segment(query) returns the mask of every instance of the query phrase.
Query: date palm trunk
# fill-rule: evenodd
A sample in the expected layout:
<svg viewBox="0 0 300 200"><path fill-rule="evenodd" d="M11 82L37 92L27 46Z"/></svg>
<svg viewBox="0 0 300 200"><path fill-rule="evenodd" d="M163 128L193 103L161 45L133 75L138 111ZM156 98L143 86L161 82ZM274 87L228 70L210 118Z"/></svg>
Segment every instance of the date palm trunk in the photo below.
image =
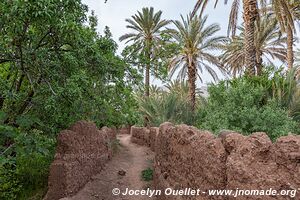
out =
<svg viewBox="0 0 300 200"><path fill-rule="evenodd" d="M148 98L149 98L150 94L150 72L151 62L150 64L151 55L149 45L147 48L147 60L148 58L145 71L145 97ZM147 115L145 115L144 118L144 127L148 127L150 126L149 119Z"/></svg>
<svg viewBox="0 0 300 200"><path fill-rule="evenodd" d="M145 97L148 98L149 98L150 94L150 64L147 64L145 72ZM149 119L147 115L145 115L144 118L144 127L148 127L150 126Z"/></svg>
<svg viewBox="0 0 300 200"><path fill-rule="evenodd" d="M262 63L263 65L262 52L260 50L256 50L256 57L257 61L256 68L257 70L256 71L258 76L262 75L262 70L263 66Z"/></svg>
<svg viewBox="0 0 300 200"><path fill-rule="evenodd" d="M147 59L145 73L145 96L148 98L150 95L150 76L151 60L151 40L150 40L146 42L146 53Z"/></svg>
<svg viewBox="0 0 300 200"><path fill-rule="evenodd" d="M196 105L196 72L196 67L194 62L192 61L193 62L189 63L188 72L188 85L189 89L188 93L189 95L189 99L192 111L195 111Z"/></svg>
<svg viewBox="0 0 300 200"><path fill-rule="evenodd" d="M287 29L287 55L288 69L294 68L293 67L294 60L293 43L293 32L292 28L288 26Z"/></svg>
<svg viewBox="0 0 300 200"><path fill-rule="evenodd" d="M258 14L257 7L257 0L243 0L243 5L244 11L243 16L245 27L245 38L244 43L245 41L245 47L244 52L245 50L245 55L246 73L249 75L255 75L256 69L256 51L254 37L255 39L255 22L257 18Z"/></svg>
<svg viewBox="0 0 300 200"><path fill-rule="evenodd" d="M150 64L147 64L145 72L145 96L148 97L150 96Z"/></svg>
<svg viewBox="0 0 300 200"><path fill-rule="evenodd" d="M147 64L145 72L145 97L148 99L150 95L150 64ZM150 126L149 119L147 115L144 115L144 127L148 127Z"/></svg>

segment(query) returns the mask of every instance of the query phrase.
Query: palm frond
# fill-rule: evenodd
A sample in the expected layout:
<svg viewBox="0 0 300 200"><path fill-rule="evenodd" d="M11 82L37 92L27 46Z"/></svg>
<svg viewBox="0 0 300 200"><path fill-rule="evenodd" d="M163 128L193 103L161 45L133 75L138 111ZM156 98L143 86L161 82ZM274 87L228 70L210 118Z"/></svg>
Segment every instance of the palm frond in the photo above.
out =
<svg viewBox="0 0 300 200"><path fill-rule="evenodd" d="M212 76L214 80L218 80L215 70L212 66L219 68L224 68L217 56L214 56L209 53L210 50L220 50L222 46L222 42L228 41L226 37L216 37L214 36L220 29L219 25L213 24L206 26L207 16L201 17L197 15L193 16L195 17L188 16L185 18L181 15L181 21L178 20L172 21L176 28L171 30L170 34L181 48L179 54L174 57L170 63L169 67L170 71L170 75L173 76L177 70L178 72L177 79L184 80L187 76L188 70L192 63L194 63L198 69L198 74L200 78L203 71L203 69L208 71ZM203 62L207 64L199 64Z"/></svg>

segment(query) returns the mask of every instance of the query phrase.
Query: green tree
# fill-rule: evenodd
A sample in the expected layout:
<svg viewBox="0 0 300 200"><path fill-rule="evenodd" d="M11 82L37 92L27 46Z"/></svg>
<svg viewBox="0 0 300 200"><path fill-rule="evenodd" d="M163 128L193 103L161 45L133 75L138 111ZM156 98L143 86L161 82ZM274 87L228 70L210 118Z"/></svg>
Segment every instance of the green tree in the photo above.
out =
<svg viewBox="0 0 300 200"><path fill-rule="evenodd" d="M46 187L49 167L54 155L56 134L78 120L86 120L96 122L98 126L117 126L121 124L133 124L136 120L136 102L132 95L132 82L135 82L136 72L129 67L116 53L117 47L108 28L107 27L103 36L96 33L97 19L95 15L87 16L88 8L78 0L51 0L27 1L21 0L0 2L0 144L0 199L30 199L32 195L42 197ZM41 191L39 195L35 193Z"/></svg>
<svg viewBox="0 0 300 200"><path fill-rule="evenodd" d="M1 76L2 77L0 94L1 98L0 107L8 115L4 123L17 126L16 121L19 116L26 114L36 115L44 120L45 114L55 112L62 113L59 109L61 105L65 113L52 122L58 127L57 121L61 119L61 123L73 122L75 118L67 117L69 115L78 118L86 116L94 121L99 119L97 112L110 104L112 110L123 108L120 104L125 105L126 101L117 95L112 96L109 90L115 89L130 98L130 88L127 79L122 79L132 72L126 64L120 58L115 55L117 47L116 43L112 40L110 32L107 28L105 36L99 36L96 32L97 20L95 16L90 16L88 22L86 17L87 7L79 1L56 1L50 5L47 0L35 2L19 0L21 1L9 1L1 2L1 17L0 46ZM45 110L45 113L35 112L41 109ZM113 117L109 113L106 117ZM74 110L77 105L80 109ZM75 83L80 81L82 85ZM67 127L68 123L62 126ZM76 98L75 102L72 98Z"/></svg>
<svg viewBox="0 0 300 200"><path fill-rule="evenodd" d="M151 61L156 52L159 47L160 42L162 38L161 36L163 28L170 23L170 21L161 19L162 11L154 12L154 8L143 8L141 12L140 11L131 18L133 19L125 19L130 24L126 26L128 28L134 31L134 32L126 34L120 37L120 41L126 40L126 43L132 42L136 45L133 46L135 52L137 52L142 55L145 60L141 62L145 64L145 93L146 97L149 97L150 93L149 94L150 80Z"/></svg>
<svg viewBox="0 0 300 200"><path fill-rule="evenodd" d="M179 47L179 52L173 58L170 62L170 76L173 76L176 71L180 69L178 76L181 80L188 78L189 90L189 99L192 110L195 110L196 104L196 82L197 76L202 80L201 73L205 70L212 76L214 80L218 79L217 73L215 71L210 65L214 65L218 67L222 72L223 67L218 58L211 53L211 51L220 49L221 43L227 40L225 37L220 37L214 36L220 29L219 25L215 24L210 25L206 27L207 15L203 18L196 16L192 18L188 15L186 20L181 15L182 21L174 21L174 25L178 28L171 30L171 35L178 45Z"/></svg>

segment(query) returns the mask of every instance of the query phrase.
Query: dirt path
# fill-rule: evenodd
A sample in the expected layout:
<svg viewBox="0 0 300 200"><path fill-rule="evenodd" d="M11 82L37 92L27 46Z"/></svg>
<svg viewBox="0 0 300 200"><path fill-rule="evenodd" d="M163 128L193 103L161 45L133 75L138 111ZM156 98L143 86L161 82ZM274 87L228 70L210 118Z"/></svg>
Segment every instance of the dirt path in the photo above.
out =
<svg viewBox="0 0 300 200"><path fill-rule="evenodd" d="M120 140L120 147L118 152L113 158L106 166L104 170L100 173L94 176L90 182L85 185L85 187L74 196L70 198L65 198L60 200L128 200L140 200L149 199L149 197L144 196L130 196L118 195L116 196L112 195L112 190L115 188L119 188L121 192L125 192L126 188L133 189L144 189L148 187L151 183L145 182L141 179L141 174L142 170L146 169L152 165L153 157L153 153L148 148L134 144L130 142L130 135L118 135L118 139ZM125 176L119 175L119 170L123 170L126 172Z"/></svg>

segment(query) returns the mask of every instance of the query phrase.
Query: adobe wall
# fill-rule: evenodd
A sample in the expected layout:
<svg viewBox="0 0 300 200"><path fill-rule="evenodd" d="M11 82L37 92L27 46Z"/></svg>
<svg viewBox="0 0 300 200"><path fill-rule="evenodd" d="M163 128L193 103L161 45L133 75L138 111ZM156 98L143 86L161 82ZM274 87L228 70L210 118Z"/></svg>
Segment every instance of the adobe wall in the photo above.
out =
<svg viewBox="0 0 300 200"><path fill-rule="evenodd" d="M94 123L90 123L85 121L79 121L72 126L69 130L65 130L60 132L57 139L58 141L54 162L50 165L50 174L48 180L48 191L45 200L56 200L65 197L74 195L77 192L90 180L91 176L101 171L105 165L107 161L111 159L112 155L112 144L116 137L116 130L105 127L99 130Z"/></svg>
<svg viewBox="0 0 300 200"><path fill-rule="evenodd" d="M131 129L131 141L136 144L150 147L153 152L155 149L155 143L157 135L158 135L159 129L158 127L149 127L151 128L145 127L140 127L132 126Z"/></svg>
<svg viewBox="0 0 300 200"><path fill-rule="evenodd" d="M131 142L142 146L149 146L150 140L149 138L150 132L149 128L145 127L140 127L132 126L131 129Z"/></svg>
<svg viewBox="0 0 300 200"><path fill-rule="evenodd" d="M165 123L160 126L159 133L157 137L155 151L156 155L155 159L154 184L157 189L163 190L167 188L172 188L176 189L189 188L200 189L204 190L209 189L220 189L225 188L227 180L226 179L226 163L227 153L221 141L221 139L217 138L209 132L206 131L202 132L193 127L187 126L186 125L174 126L170 123ZM160 199L186 199L190 198L193 199L191 195L184 198L177 196L160 196ZM204 196L199 196L205 199L218 199L216 198L204 198Z"/></svg>
<svg viewBox="0 0 300 200"><path fill-rule="evenodd" d="M117 134L130 134L131 128L131 126L129 125L125 125L127 126L124 126L117 130Z"/></svg>
<svg viewBox="0 0 300 200"><path fill-rule="evenodd" d="M191 188L200 189L205 192L209 189L244 189L267 190L271 188L279 191L283 189L290 190L300 188L300 136L291 135L279 138L274 144L265 133L254 133L249 136L245 136L231 131L223 131L218 137L207 131L201 131L193 127L185 125L174 126L173 124L166 122L160 126L155 142L154 183L157 189L173 188L174 189ZM263 199L267 200L280 199L293 199L286 196L251 196L225 197L209 196L202 194L199 196L159 196L158 200L171 200L194 199L200 200L219 199L229 200L233 199L246 200L250 199L253 200ZM150 129L134 127L131 130L133 141L139 144L149 146L149 141L153 143L153 139L149 140ZM300 191L294 199L300 199Z"/></svg>

